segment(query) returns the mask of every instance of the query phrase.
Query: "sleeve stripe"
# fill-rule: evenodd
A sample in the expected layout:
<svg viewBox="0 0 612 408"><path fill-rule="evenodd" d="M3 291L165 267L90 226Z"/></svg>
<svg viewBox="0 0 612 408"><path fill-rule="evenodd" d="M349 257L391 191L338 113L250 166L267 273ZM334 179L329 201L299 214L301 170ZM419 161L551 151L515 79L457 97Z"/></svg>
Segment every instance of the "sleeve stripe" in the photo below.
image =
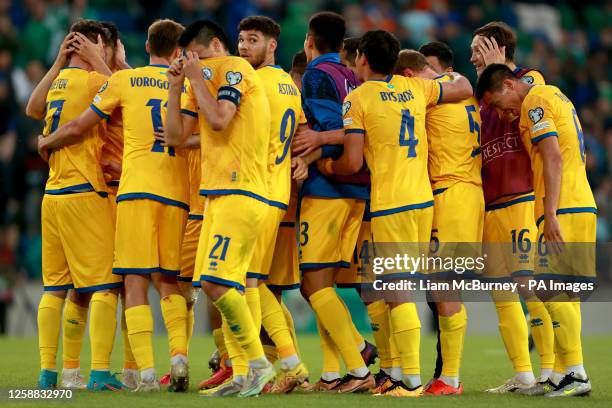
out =
<svg viewBox="0 0 612 408"><path fill-rule="evenodd" d="M440 90L438 99L436 104L440 104L442 102L443 96L443 87L441 82L438 82L439 88Z"/></svg>
<svg viewBox="0 0 612 408"><path fill-rule="evenodd" d="M181 109L181 113L197 118L198 116L198 114L197 113L187 109Z"/></svg>
<svg viewBox="0 0 612 408"><path fill-rule="evenodd" d="M532 143L535 144L544 139L552 136L558 137L558 135L556 131L551 131L553 132L548 132L533 138L531 140Z"/></svg>
<svg viewBox="0 0 612 408"><path fill-rule="evenodd" d="M366 133L364 129L346 129L345 132L345 134L364 134Z"/></svg>
<svg viewBox="0 0 612 408"><path fill-rule="evenodd" d="M108 120L110 117L111 116L107 114L102 111L93 104L91 104L90 107L94 112L102 118Z"/></svg>

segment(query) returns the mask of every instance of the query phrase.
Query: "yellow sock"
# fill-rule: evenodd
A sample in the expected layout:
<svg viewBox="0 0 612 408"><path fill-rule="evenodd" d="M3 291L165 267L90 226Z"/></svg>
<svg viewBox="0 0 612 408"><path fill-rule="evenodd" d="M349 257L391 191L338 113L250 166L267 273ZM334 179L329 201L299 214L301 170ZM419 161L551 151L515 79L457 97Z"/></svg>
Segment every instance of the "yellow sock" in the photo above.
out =
<svg viewBox="0 0 612 408"><path fill-rule="evenodd" d="M123 369L137 369L136 361L132 352L131 346L129 340L128 332L125 315L125 305L123 308L121 315L121 327L123 343L123 351L124 355L123 360Z"/></svg>
<svg viewBox="0 0 612 408"><path fill-rule="evenodd" d="M463 348L465 334L467 326L467 314L464 305L461 305L461 310L457 313L451 316L439 316L441 351L443 364L442 368L441 375L451 377L458 377Z"/></svg>
<svg viewBox="0 0 612 408"><path fill-rule="evenodd" d="M276 346L268 344L263 344L263 347L266 358L273 364L278 360L278 354Z"/></svg>
<svg viewBox="0 0 612 408"><path fill-rule="evenodd" d="M109 370L110 366L110 359L114 343L117 326L116 316L118 297L116 294L107 292L97 292L93 294L90 305L91 312L90 327L90 336L92 360L91 365L92 370Z"/></svg>
<svg viewBox="0 0 612 408"><path fill-rule="evenodd" d="M317 316L317 326L322 354L323 359L322 372L327 373L340 373L340 357L339 352L335 344Z"/></svg>
<svg viewBox="0 0 612 408"><path fill-rule="evenodd" d="M554 335L551 318L543 302L535 297L526 301L526 306L530 315L530 320L531 334L537 351L540 357L540 367L543 369L552 369L555 361L554 350Z"/></svg>
<svg viewBox="0 0 612 408"><path fill-rule="evenodd" d="M280 304L284 314L293 342L297 354L299 355L300 353L297 336L296 334L294 322L291 314L284 303L282 301Z"/></svg>
<svg viewBox="0 0 612 408"><path fill-rule="evenodd" d="M513 301L495 302L495 304L498 316L499 328L507 353L512 363L515 372L532 372L531 362L529 353L527 324L521 304L517 301Z"/></svg>
<svg viewBox="0 0 612 408"><path fill-rule="evenodd" d="M187 311L186 300L182 295L174 294L162 298L160 302L162 314L168 334L170 355L174 356L178 354L187 355Z"/></svg>
<svg viewBox="0 0 612 408"><path fill-rule="evenodd" d="M285 358L297 354L297 353L282 307L274 295L265 284L259 285L259 294L261 303L262 319L263 326L275 345L280 358Z"/></svg>
<svg viewBox="0 0 612 408"><path fill-rule="evenodd" d="M238 342L235 336L229 328L228 324L223 319L222 328L224 341L228 356L232 364L233 376L247 376L249 367L247 355Z"/></svg>
<svg viewBox="0 0 612 408"><path fill-rule="evenodd" d="M545 305L550 314L551 318L559 324L554 328L555 340L558 343L563 363L567 366L582 365L583 363L580 334L581 330L580 325L580 319L572 302L545 302Z"/></svg>
<svg viewBox="0 0 612 408"><path fill-rule="evenodd" d="M580 299L576 299L571 302L571 303L574 307L575 312L578 320L577 319L577 324L579 328L579 337L580 341L579 346L579 351L580 355L583 355L582 350L581 334L582 330L581 307L581 303Z"/></svg>
<svg viewBox="0 0 612 408"><path fill-rule="evenodd" d="M214 303L221 313L239 344L245 351L248 357L249 361L259 360L265 358L262 345L259 336L259 332L255 328L250 310L244 297L235 289L231 287L224 295L217 299Z"/></svg>
<svg viewBox="0 0 612 408"><path fill-rule="evenodd" d="M346 314L350 317L350 323L351 329L356 346L360 346L364 344L365 340L361 334L357 329L352 320L352 317L349 310L344 302L341 297L337 296L345 310Z"/></svg>
<svg viewBox="0 0 612 408"><path fill-rule="evenodd" d="M321 322L326 331L327 331L340 352L348 370L353 370L365 367L365 364L357 347L352 327L353 326L351 318L344 307L334 289L330 287L322 289L316 292L309 298L311 305Z"/></svg>
<svg viewBox="0 0 612 408"><path fill-rule="evenodd" d="M397 346L395 336L394 337L392 333L390 333L389 342L389 347L391 363L391 368L400 368L400 370L402 365L401 362L400 355ZM391 329L391 323L389 323L390 331ZM390 315L389 313L389 317L390 319Z"/></svg>
<svg viewBox="0 0 612 408"><path fill-rule="evenodd" d="M150 305L140 305L126 309L125 313L129 339L132 351L140 371L146 370L154 367L154 359L152 343L153 319Z"/></svg>
<svg viewBox="0 0 612 408"><path fill-rule="evenodd" d="M80 356L87 320L88 308L80 306L68 299L66 299L63 312L63 331L62 335L63 369L74 369L80 367Z"/></svg>
<svg viewBox="0 0 612 408"><path fill-rule="evenodd" d="M225 343L225 342L223 330L221 327L213 330L212 335L213 333L213 339L218 351L219 351L219 355L223 357L223 356L228 355L228 352Z"/></svg>
<svg viewBox="0 0 612 408"><path fill-rule="evenodd" d="M187 351L189 351L190 340L191 340L193 334L195 321L194 311L193 304L192 307L188 309L187 313L186 328L186 339Z"/></svg>
<svg viewBox="0 0 612 408"><path fill-rule="evenodd" d="M554 344L554 355L555 357L553 371L557 373L565 374L566 372L566 366L563 360L563 356L560 349L559 345L557 341L555 341ZM557 326L556 323L555 326Z"/></svg>
<svg viewBox="0 0 612 408"><path fill-rule="evenodd" d="M390 342L391 332L389 318L389 311L387 305L383 300L380 300L367 305L367 311L371 321L372 330L378 352L381 368L388 368L392 367L392 361L390 349Z"/></svg>
<svg viewBox="0 0 612 408"><path fill-rule="evenodd" d="M43 294L40 301L38 309L38 326L39 348L41 364L41 369L56 370L56 364L57 350L61 323L62 307L64 303L64 299L48 294Z"/></svg>
<svg viewBox="0 0 612 408"><path fill-rule="evenodd" d="M420 374L420 363L419 359L420 353L420 330L421 326L415 303L410 302L398 305L390 310L391 320L391 329L396 341L396 346L400 356L403 375L416 375Z"/></svg>
<svg viewBox="0 0 612 408"><path fill-rule="evenodd" d="M260 293L258 288L253 288L247 287L245 291L245 297L250 311L253 319L253 323L255 331L259 334L261 329L262 321L262 309L260 297Z"/></svg>

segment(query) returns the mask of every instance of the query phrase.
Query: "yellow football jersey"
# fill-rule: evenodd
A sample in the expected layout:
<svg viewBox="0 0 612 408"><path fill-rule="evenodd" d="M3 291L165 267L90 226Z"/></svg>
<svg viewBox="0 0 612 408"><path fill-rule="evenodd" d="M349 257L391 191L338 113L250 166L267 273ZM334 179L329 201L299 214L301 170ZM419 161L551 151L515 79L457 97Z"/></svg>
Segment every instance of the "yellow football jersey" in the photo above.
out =
<svg viewBox="0 0 612 408"><path fill-rule="evenodd" d="M122 162L123 154L123 127L122 114L120 109L115 109L111 114L106 125L106 135L102 151L102 160L105 161L114 160L120 163Z"/></svg>
<svg viewBox="0 0 612 408"><path fill-rule="evenodd" d="M53 150L50 155L49 164L50 169L45 192L49 194L58 194L89 191L106 192L106 188L101 168L99 164L103 140L104 128L101 124L96 126L84 135L79 143ZM43 135L47 136L63 125L76 118L87 109L89 104L99 88L107 79L104 75L74 67L68 67L61 70L59 74L52 84L46 98L47 106Z"/></svg>
<svg viewBox="0 0 612 408"><path fill-rule="evenodd" d="M481 122L478 103L473 96L458 103L441 104L430 108L427 112L426 130L429 147L429 174L433 190L448 187L456 182L466 182L481 186L480 126ZM449 75L443 75L435 79L439 82L446 82L450 80Z"/></svg>
<svg viewBox="0 0 612 408"><path fill-rule="evenodd" d="M286 210L289 203L291 184L291 142L297 128L298 124L306 124L306 119L301 108L301 95L290 76L279 66L266 66L256 71L264 86L265 92L269 102L271 118L268 158L268 197L270 204Z"/></svg>
<svg viewBox="0 0 612 408"><path fill-rule="evenodd" d="M187 159L189 171L189 202L190 212L189 217L193 219L201 219L203 214L205 198L199 194L202 170L201 169L201 153L199 148L192 148L187 150Z"/></svg>
<svg viewBox="0 0 612 408"><path fill-rule="evenodd" d="M428 146L426 130L426 116L427 108L436 104L441 96L442 85L436 81L392 75L381 81L367 81L346 96L343 106L345 133L365 133L364 155L371 174L371 213L374 217L412 209L429 207L433 205L433 197L428 175Z"/></svg>
<svg viewBox="0 0 612 408"><path fill-rule="evenodd" d="M221 131L213 130L202 115L198 116L197 100L189 83L187 85L187 93L182 96L181 109L183 113L199 118L202 159L202 177L199 191L203 195L218 195L237 194L249 196L267 203L268 190L267 183L268 143L270 136L270 114L268 101L261 81L250 64L240 57L226 56L201 60L203 77L210 93L219 100L229 100L237 105L237 111L227 128Z"/></svg>
<svg viewBox="0 0 612 408"><path fill-rule="evenodd" d="M146 198L177 206L189 210L189 192L187 176L188 172L186 151L162 146L154 137L154 129L163 127L169 84L166 76L167 66L159 65L150 65L144 67L119 71L113 74L95 97L91 108L102 117L108 119L115 108L120 108L122 112L124 149L121 180L116 201L139 198Z"/></svg>
<svg viewBox="0 0 612 408"><path fill-rule="evenodd" d="M596 204L586 174L584 136L574 105L557 87L549 85L534 85L523 101L521 107L520 124L521 138L530 156L534 175L534 186L536 198L535 209L536 221L544 215L544 204L543 200L545 195L543 160L537 149L538 142L548 137L557 137L563 161L563 165L558 214L573 212L596 212Z"/></svg>

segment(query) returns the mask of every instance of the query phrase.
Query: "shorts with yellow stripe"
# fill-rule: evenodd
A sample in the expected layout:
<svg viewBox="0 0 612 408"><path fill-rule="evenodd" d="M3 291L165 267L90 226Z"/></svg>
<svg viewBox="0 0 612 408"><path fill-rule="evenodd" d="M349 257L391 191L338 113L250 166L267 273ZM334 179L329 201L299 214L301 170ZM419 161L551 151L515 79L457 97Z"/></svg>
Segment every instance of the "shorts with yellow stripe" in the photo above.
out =
<svg viewBox="0 0 612 408"><path fill-rule="evenodd" d="M255 240L255 250L247 272L247 278L253 278L263 280L267 280L269 276L280 224L284 217L286 210L285 208L280 208L276 206L268 205L265 212L257 234Z"/></svg>
<svg viewBox="0 0 612 408"><path fill-rule="evenodd" d="M343 268L339 270L335 278L335 283L337 287L344 288L359 288L363 282L367 281L366 274L366 263L369 262L369 254L372 241L371 216L369 208L369 199L366 205L355 248L353 252L350 268Z"/></svg>
<svg viewBox="0 0 612 408"><path fill-rule="evenodd" d="M545 217L541 216L537 221L538 231L536 265L536 278L541 279L552 279L564 282L584 282L594 281L596 276L595 257L596 251L595 247L596 237L597 209L593 207L581 207L579 208L563 208L557 210L557 219L560 225L562 237L564 241L563 252L556 254L547 249L544 234Z"/></svg>
<svg viewBox="0 0 612 408"><path fill-rule="evenodd" d="M41 211L42 235L42 268L44 291L66 290L73 288L78 292L88 292L119 287L123 284L121 277L112 274L114 223L111 213L111 204L106 194L100 194L94 191L68 194L44 194Z"/></svg>
<svg viewBox="0 0 612 408"><path fill-rule="evenodd" d="M350 267L351 259L357 240L365 208L365 200L349 198L327 198L307 196L302 198L299 212L300 229L299 233L300 253L300 269L304 272L314 269L327 268Z"/></svg>
<svg viewBox="0 0 612 408"><path fill-rule="evenodd" d="M269 288L275 292L286 290L296 289L300 287L300 277L298 257L298 245L295 225L297 198L292 196L289 204L289 208L279 226L268 279L266 283Z"/></svg>
<svg viewBox="0 0 612 408"><path fill-rule="evenodd" d="M203 223L198 246L193 282L193 286L201 286L201 281L205 281L244 290L246 282L246 276L252 261L255 248L255 238L259 233L259 229L267 212L269 204L257 198L240 194L211 195L206 198Z"/></svg>
<svg viewBox="0 0 612 408"><path fill-rule="evenodd" d="M507 279L511 277L530 276L534 274L534 256L537 231L534 216L534 204L535 198L533 194L525 194L520 196L511 198L504 202L487 205L485 209L483 237L483 255L485 259L485 269L481 277L491 279Z"/></svg>
<svg viewBox="0 0 612 408"><path fill-rule="evenodd" d="M177 279L180 281L187 282L191 282L192 280L195 268L195 262L200 235L204 216L201 214L189 214L186 224L181 248L180 267L180 274Z"/></svg>
<svg viewBox="0 0 612 408"><path fill-rule="evenodd" d="M413 204L391 209L376 211L371 212L371 221L372 235L374 242L374 249L376 257L393 258L397 256L420 257L428 253L433 219L434 205L433 200L428 202ZM417 278L423 276L428 272L424 270L414 271L398 270L386 270L382 279L400 279L413 277ZM369 279L376 278L369 275Z"/></svg>
<svg viewBox="0 0 612 408"><path fill-rule="evenodd" d="M143 193L136 197L132 195L122 195L118 196L116 234L115 239L115 257L113 265L113 273L121 275L126 274L141 274L162 273L169 276L179 276L181 264L181 250L189 206L183 203Z"/></svg>
<svg viewBox="0 0 612 408"><path fill-rule="evenodd" d="M468 257L473 258L480 256L484 219L484 198L481 186L470 183L457 182L449 186L433 190L434 200L434 211L430 250L430 256L438 256L444 258ZM445 275L450 271L430 270L429 275ZM464 271L461 276L466 276Z"/></svg>

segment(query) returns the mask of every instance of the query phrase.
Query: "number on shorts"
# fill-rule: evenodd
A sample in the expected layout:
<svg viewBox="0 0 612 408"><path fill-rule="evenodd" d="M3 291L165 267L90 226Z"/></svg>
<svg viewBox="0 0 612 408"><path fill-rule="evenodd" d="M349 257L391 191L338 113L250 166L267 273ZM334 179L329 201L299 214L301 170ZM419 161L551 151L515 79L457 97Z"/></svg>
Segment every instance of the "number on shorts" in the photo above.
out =
<svg viewBox="0 0 612 408"><path fill-rule="evenodd" d="M305 246L308 243L309 239L308 232L309 226L308 222L301 222L300 225L301 229L300 234L301 235L300 244L301 246Z"/></svg>
<svg viewBox="0 0 612 408"><path fill-rule="evenodd" d="M231 238L229 237L224 237L220 235L214 235L213 237L216 241L211 250L209 256L210 259L216 259L224 261L227 253ZM221 252L218 256L217 253L221 246Z"/></svg>
<svg viewBox="0 0 612 408"><path fill-rule="evenodd" d="M513 253L517 253L517 248L520 253L526 253L530 251L531 247L531 242L529 238L524 237L525 233L529 233L529 229L523 229L518 232L518 235L516 229L511 231L512 239L512 249Z"/></svg>

